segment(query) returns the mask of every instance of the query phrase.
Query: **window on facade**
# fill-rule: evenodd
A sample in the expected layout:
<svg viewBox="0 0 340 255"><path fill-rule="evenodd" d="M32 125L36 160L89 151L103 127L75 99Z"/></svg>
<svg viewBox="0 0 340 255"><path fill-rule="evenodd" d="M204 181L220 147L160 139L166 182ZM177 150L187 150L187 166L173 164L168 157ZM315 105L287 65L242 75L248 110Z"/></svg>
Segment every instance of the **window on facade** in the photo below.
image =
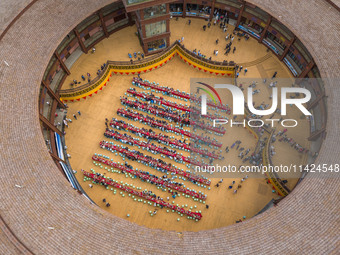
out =
<svg viewBox="0 0 340 255"><path fill-rule="evenodd" d="M155 41L147 43L148 48L148 52L156 51L159 50L163 49L167 47L166 42L166 40L164 39L160 39Z"/></svg>
<svg viewBox="0 0 340 255"><path fill-rule="evenodd" d="M57 48L58 53L60 54L65 48L66 47L68 46L70 42L74 39L75 35L73 31L69 33L63 40L59 45Z"/></svg>
<svg viewBox="0 0 340 255"><path fill-rule="evenodd" d="M99 16L96 14L93 15L87 18L83 21L77 26L77 29L79 33L81 32L90 25L96 21L100 20L99 19Z"/></svg>
<svg viewBox="0 0 340 255"><path fill-rule="evenodd" d="M147 38L150 37L160 34L165 33L166 31L166 21L164 20L159 22L148 24L145 25L146 35Z"/></svg>
<svg viewBox="0 0 340 255"><path fill-rule="evenodd" d="M128 6L129 5L137 4L150 1L151 0L128 0L126 1Z"/></svg>
<svg viewBox="0 0 340 255"><path fill-rule="evenodd" d="M166 14L166 5L164 4L160 5L154 6L147 8L145 8L144 11L144 19L147 19L157 17Z"/></svg>
<svg viewBox="0 0 340 255"><path fill-rule="evenodd" d="M308 63L309 62L313 59L312 58L308 51L305 47L298 38L297 40L296 38L296 40L293 45L297 48L300 53L305 59Z"/></svg>
<svg viewBox="0 0 340 255"><path fill-rule="evenodd" d="M275 42L275 44L283 50L285 50L286 46L285 43L274 35L267 31L266 34L265 38L268 39L269 39L273 42Z"/></svg>
<svg viewBox="0 0 340 255"><path fill-rule="evenodd" d="M315 66L316 67L312 68L311 72L312 72L315 78L321 78L318 68Z"/></svg>
<svg viewBox="0 0 340 255"><path fill-rule="evenodd" d="M183 4L170 4L170 11L173 12L182 12L183 10Z"/></svg>
<svg viewBox="0 0 340 255"><path fill-rule="evenodd" d="M240 8L242 4L237 0L217 0L216 2L225 4L231 6L232 6L239 9Z"/></svg>
<svg viewBox="0 0 340 255"><path fill-rule="evenodd" d="M104 16L105 16L119 9L124 8L124 6L122 2L120 2L116 3L118 2L114 3L104 7L102 10L103 17Z"/></svg>
<svg viewBox="0 0 340 255"><path fill-rule="evenodd" d="M261 34L263 30L263 27L262 27L255 22L255 21L247 19L246 17L242 17L241 20L241 25L243 25L249 29L253 31L257 34Z"/></svg>
<svg viewBox="0 0 340 255"><path fill-rule="evenodd" d="M44 74L43 79L44 80L46 81L48 79L47 75L48 75L52 67L53 66L54 66L56 61L57 61L56 57L53 55L50 60L48 64Z"/></svg>
<svg viewBox="0 0 340 255"><path fill-rule="evenodd" d="M293 35L289 29L287 27L280 23L274 20L271 22L271 26L280 33L284 36L285 36L287 40L292 40L290 39L294 36Z"/></svg>
<svg viewBox="0 0 340 255"><path fill-rule="evenodd" d="M256 8L246 7L245 10L247 13L251 14L256 17L262 20L262 21L267 22L268 18L268 14L264 15L262 14L264 13L260 13L256 11L261 9L257 8L256 10Z"/></svg>
<svg viewBox="0 0 340 255"><path fill-rule="evenodd" d="M293 52L292 53L290 49L287 54L295 63L300 69L301 70L303 70L303 66L296 56L295 56Z"/></svg>

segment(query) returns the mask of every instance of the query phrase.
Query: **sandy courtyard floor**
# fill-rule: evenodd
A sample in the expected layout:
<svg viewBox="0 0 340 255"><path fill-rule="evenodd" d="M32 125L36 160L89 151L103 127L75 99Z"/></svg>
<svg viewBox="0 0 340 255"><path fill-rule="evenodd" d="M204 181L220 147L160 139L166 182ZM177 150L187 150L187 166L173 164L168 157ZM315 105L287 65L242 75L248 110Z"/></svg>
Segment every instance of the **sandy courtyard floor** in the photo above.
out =
<svg viewBox="0 0 340 255"><path fill-rule="evenodd" d="M244 182L236 195L227 188L233 180L239 185L241 177L230 179L227 175L223 176L224 180L220 188L214 186L221 178L213 178L210 190L200 187L189 182L185 182L186 187L204 192L208 197L205 204L181 196L169 201L183 206L187 209L191 207L202 212L203 217L199 222L195 222L165 209L158 210L157 214L151 217L149 211L154 211L155 207L134 200L129 196L122 197L119 189L115 196L112 190L107 190L102 186L96 185L92 188L88 187L90 182L84 182L81 169L88 171L92 169L116 180L125 182L141 188L151 190L165 200L169 194L148 183L126 177L122 174L112 173L103 168L94 165L91 158L95 152L105 155L121 163L125 163L121 157L100 148L98 143L102 140L111 141L118 145L122 143L103 137L105 129L105 118L110 119L114 117L130 123L128 120L117 115L116 110L123 107L120 102L120 96L124 96L127 89L131 86L132 76L112 76L107 86L98 94L79 102L69 103L68 115L73 121L66 130L66 138L67 152L71 155L70 162L73 169L77 171L76 177L90 197L103 209L117 216L151 228L160 228L165 230L188 231L195 231L218 228L232 224L244 216L248 219L258 213L268 202L279 197L276 193L272 193L271 185L266 184L265 177L260 174L249 174L249 178ZM95 71L99 65L107 60L127 60L127 52L138 51L138 39L133 37L135 27L130 27L120 31L97 45L95 54L83 55L71 69L70 80L83 73ZM200 28L206 23L202 20L194 19L190 27L183 18L178 21L171 21L172 42L185 34L185 46L189 49L199 48L203 52L213 51L217 47L224 48L224 43L216 46L215 41L219 37L221 43L226 35L217 27L213 27L205 32ZM211 78L211 75L197 70L187 65L178 58L174 58L165 66L142 75L143 79L157 82L162 85L189 92L190 86L190 78ZM261 80L265 77L271 76L274 71L278 71L278 77L285 78L291 77L286 67L273 56L253 66L248 67L246 78L259 78L259 87L262 92L255 96L255 101L269 103L270 90L261 84ZM225 146L229 146L236 140L241 140L243 147L254 150L256 143L255 139L245 128L227 128L227 134L218 139L223 142L222 154L225 158L220 164L230 164L239 166L243 163L237 156L239 152L234 149L227 154L224 150ZM235 44L238 49L234 55L229 55L228 59L237 62L248 62L263 58L268 53L264 47L251 38L248 42L238 40ZM273 164L301 164L304 160L303 155L298 153L287 144L274 142L276 153L273 159ZM298 127L288 131L288 135L304 146L308 147L307 136L308 121L301 120ZM289 111L289 118L300 119L300 113L293 109ZM145 170L145 165L129 161L134 168ZM162 173L150 168L146 169L151 173L161 177ZM242 73L239 80L246 85L250 84L248 80L241 80L246 77ZM231 100L231 94L224 94L223 102ZM147 128L149 126L131 121L135 126ZM81 110L81 114L76 121L72 115ZM106 207L102 201L104 197L112 206ZM289 180L290 189L294 187L296 180ZM121 37L130 38L126 44L122 43ZM172 163L184 169L185 165L172 161ZM221 54L214 58L220 61L225 57ZM160 158L143 150L137 149L145 154ZM113 48L109 42L117 42ZM173 98L168 97L167 99L178 102ZM161 130L154 129L158 134ZM209 204L209 209L204 208Z"/></svg>

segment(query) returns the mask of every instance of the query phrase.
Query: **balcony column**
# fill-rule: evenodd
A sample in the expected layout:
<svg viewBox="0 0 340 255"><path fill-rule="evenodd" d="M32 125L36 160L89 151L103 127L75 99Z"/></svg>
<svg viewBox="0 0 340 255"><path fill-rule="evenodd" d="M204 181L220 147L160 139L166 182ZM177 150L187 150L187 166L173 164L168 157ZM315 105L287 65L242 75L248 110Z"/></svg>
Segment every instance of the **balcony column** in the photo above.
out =
<svg viewBox="0 0 340 255"><path fill-rule="evenodd" d="M210 17L210 21L211 21L214 15L215 5L216 0L213 0L212 3Z"/></svg>
<svg viewBox="0 0 340 255"><path fill-rule="evenodd" d="M49 95L58 103L59 107L64 108L66 108L64 104L60 99L57 93L56 95L51 88L47 85L45 81L41 81L43 82L41 84L46 88Z"/></svg>
<svg viewBox="0 0 340 255"><path fill-rule="evenodd" d="M109 35L105 22L103 16L102 11L101 9L98 13L99 19L100 17L102 27L105 35L107 37L109 37Z"/></svg>
<svg viewBox="0 0 340 255"><path fill-rule="evenodd" d="M272 18L272 16L269 16L268 20L265 27L262 32L260 37L259 42L262 42L268 29L270 24L271 24Z"/></svg>
<svg viewBox="0 0 340 255"><path fill-rule="evenodd" d="M88 53L88 51L84 44L84 43L80 37L79 33L76 28L72 31L74 31L74 33L76 36L78 40L78 42L80 46L82 51L86 54Z"/></svg>
<svg viewBox="0 0 340 255"><path fill-rule="evenodd" d="M279 57L280 61L281 61L285 58L288 53L290 47L292 46L296 39L295 35L289 42L284 51L282 55Z"/></svg>
<svg viewBox="0 0 340 255"><path fill-rule="evenodd" d="M69 70L66 66L64 62L62 60L58 52L56 50L54 53L55 56L58 60L62 68L67 74L68 75L70 75L70 71Z"/></svg>
<svg viewBox="0 0 340 255"><path fill-rule="evenodd" d="M242 4L239 15L237 21L235 28L237 28L240 24L243 13L246 5L246 4L245 0Z"/></svg>

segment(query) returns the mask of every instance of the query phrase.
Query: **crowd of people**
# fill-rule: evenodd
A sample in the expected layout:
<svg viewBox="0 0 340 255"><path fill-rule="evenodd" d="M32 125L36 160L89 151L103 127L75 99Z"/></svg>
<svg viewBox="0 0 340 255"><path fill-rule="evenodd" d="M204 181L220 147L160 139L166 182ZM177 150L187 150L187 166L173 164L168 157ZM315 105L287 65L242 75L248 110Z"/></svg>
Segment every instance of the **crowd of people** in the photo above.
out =
<svg viewBox="0 0 340 255"><path fill-rule="evenodd" d="M239 184L236 187L235 183L236 183L234 180L230 183L232 184L226 185L228 186L227 189L229 190L233 190L233 193L236 194L241 187L242 189L242 184L250 177L247 175L241 179ZM224 180L222 179L220 179L214 186L218 188L222 186Z"/></svg>
<svg viewBox="0 0 340 255"><path fill-rule="evenodd" d="M184 142L187 140L178 140L173 137L170 137L166 135L161 134L157 134L151 129L148 130L144 128L137 128L130 124L121 123L114 120L110 122L110 126L119 129L123 130L127 130L134 134L136 134L141 137L148 139L148 142L152 141L156 141L163 144L177 149L181 149L192 152L198 154L203 157L218 159L224 159L219 154L215 154L215 151L211 152L207 149L199 148L195 148L196 142L192 146L190 142L188 143ZM115 132L107 128L104 134L105 137L111 138L115 136Z"/></svg>
<svg viewBox="0 0 340 255"><path fill-rule="evenodd" d="M198 212L192 212L191 210L187 210L183 208L176 205L173 205L163 200L158 199L153 196L152 196L147 193L135 190L131 188L114 181L113 180L112 178L108 178L102 174L96 173L92 173L82 170L83 175L94 180L92 181L98 184L102 184L106 187L111 186L117 188L135 196L137 196L161 206L189 216L190 217L195 220L199 220L202 218L202 214Z"/></svg>
<svg viewBox="0 0 340 255"><path fill-rule="evenodd" d="M84 82L86 82L86 80L89 84L91 82L92 78L91 74L88 72L87 71L86 76L82 74L81 76L81 80ZM97 76L101 75L104 70L106 66L106 63L105 63L103 64L102 64L100 68L97 71ZM73 80L70 84L71 87L77 86L77 85L81 84L81 81L76 80L78 79L73 79Z"/></svg>
<svg viewBox="0 0 340 255"><path fill-rule="evenodd" d="M166 173L169 171L179 175L183 176L191 181L196 184L199 183L209 185L211 181L205 177L196 175L178 168L174 166L170 163L168 163L161 159L156 159L153 157L144 154L140 152L135 150L131 150L127 147L114 145L106 141L100 141L100 147L107 150L113 152L115 151L121 153L125 157L133 161L138 160L146 165L154 168L159 171Z"/></svg>
<svg viewBox="0 0 340 255"><path fill-rule="evenodd" d="M143 89L153 89L154 91L158 91L163 93L164 95L176 98L177 99L181 99L187 102L197 103L198 106L201 100L201 99L192 94L173 89L173 88L165 86L161 86L158 84L149 82L148 80L144 80L140 78L134 77L132 83L133 85ZM231 108L227 105L219 104L221 103L216 103L210 100L207 100L207 106L209 106L222 112L226 112L229 113L231 112Z"/></svg>
<svg viewBox="0 0 340 255"><path fill-rule="evenodd" d="M134 52L133 54L129 53L128 54L129 59L132 60L133 56L135 60L139 60L144 59L145 56L143 52L142 53L138 51L139 52Z"/></svg>
<svg viewBox="0 0 340 255"><path fill-rule="evenodd" d="M156 105L154 106L150 105L150 103L142 103L137 100L133 101L123 97L121 99L121 103L132 108L146 112L146 113L156 115L154 116L165 118L166 120L173 121L176 123L180 123L181 129L184 126L193 126L195 130L195 128L199 128L203 130L209 130L214 132L218 134L225 134L226 130L222 127L213 127L209 122L205 124L204 120L202 121L195 121L190 118L190 113L188 112L181 114L177 111L172 110L171 107L163 108ZM149 98L145 99L149 102L152 102L152 95L148 101Z"/></svg>
<svg viewBox="0 0 340 255"><path fill-rule="evenodd" d="M134 177L150 183L155 185L160 188L167 189L170 194L173 190L202 200L206 200L207 196L200 192L187 188L185 188L183 183L176 182L174 177L168 178L168 176L164 174L161 178L146 171L132 169L134 168L126 162L124 165L112 161L99 156L93 156L92 158L93 160L118 169L121 170L121 173L131 173Z"/></svg>
<svg viewBox="0 0 340 255"><path fill-rule="evenodd" d="M169 158L170 159L180 163L187 163L195 165L200 165L200 163L190 158L190 156L188 157L183 156L182 153L177 153L177 151L169 148L165 146L161 147L158 146L153 143L142 141L141 142L138 138L134 138L126 133L122 134L116 131L112 132L111 131L109 137L118 141L122 143L127 144L134 146L135 145L141 147L150 152L153 154L161 154Z"/></svg>
<svg viewBox="0 0 340 255"><path fill-rule="evenodd" d="M147 115L144 116L143 114L139 113L136 111L132 111L128 109L126 110L121 108L117 110L117 114L123 117L130 119L130 120L139 121L152 127L153 128L158 128L163 131L168 132L172 132L177 134L180 135L199 140L205 143L209 143L215 146L220 146L220 143L215 140L210 138L197 135L192 133L192 132L184 130L183 129L179 127L175 127L166 123L166 121L156 119Z"/></svg>
<svg viewBox="0 0 340 255"><path fill-rule="evenodd" d="M199 117L206 118L212 120L224 117L224 115L215 113L213 114L209 113L205 115L200 115L200 111L196 106L199 106L201 98L196 98L195 96L195 101L191 102L190 107L186 105L180 104L167 100L162 97L158 97L156 96L151 92L139 92L134 88L128 88L127 93L135 97L141 98L143 100L148 102L148 104L155 104L162 105L167 111L169 108L173 108L182 112L186 113L182 114L182 118L187 118L187 119L191 116L187 113L191 113L194 115L199 115L201 116ZM225 112L230 115L231 114L231 110L228 106L228 108ZM212 102L207 102L207 105L211 106L213 105L217 106L216 105L211 103Z"/></svg>
<svg viewBox="0 0 340 255"><path fill-rule="evenodd" d="M288 130L286 129L283 131L278 131L277 135L272 135L276 138L276 136L279 136L278 141L281 142L285 142L287 143L296 150L300 153L308 153L309 151L309 150L298 144L293 138L289 138L285 132Z"/></svg>

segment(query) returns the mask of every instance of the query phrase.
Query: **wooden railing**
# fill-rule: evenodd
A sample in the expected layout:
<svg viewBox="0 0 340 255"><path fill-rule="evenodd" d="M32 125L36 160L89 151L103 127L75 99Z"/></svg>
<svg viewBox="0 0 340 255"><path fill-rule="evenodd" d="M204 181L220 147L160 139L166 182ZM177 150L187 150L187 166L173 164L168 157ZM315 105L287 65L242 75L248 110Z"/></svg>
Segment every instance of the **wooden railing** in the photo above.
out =
<svg viewBox="0 0 340 255"><path fill-rule="evenodd" d="M268 179L273 186L275 190L277 190L279 195L283 196L287 196L290 192L290 190L282 183L278 180L280 178L279 177L276 172L267 171L265 175L269 178ZM262 155L263 161L263 166L267 166L272 165L270 158L270 154L269 150L270 146L270 142L274 133L275 130L273 129L268 139Z"/></svg>
<svg viewBox="0 0 340 255"><path fill-rule="evenodd" d="M135 74L148 71L163 65L176 53L186 62L193 66L203 70L222 75L227 74L230 76L234 77L235 73L235 63L231 62L223 62L211 61L205 58L199 56L185 48L185 47L176 41L175 43L165 50L159 53L147 58L135 61L132 63L129 61L107 61L104 69L99 76L95 77L91 82L78 87L59 91L60 96L62 100L69 100L77 98L81 98L82 95L87 95L108 81L112 74Z"/></svg>

